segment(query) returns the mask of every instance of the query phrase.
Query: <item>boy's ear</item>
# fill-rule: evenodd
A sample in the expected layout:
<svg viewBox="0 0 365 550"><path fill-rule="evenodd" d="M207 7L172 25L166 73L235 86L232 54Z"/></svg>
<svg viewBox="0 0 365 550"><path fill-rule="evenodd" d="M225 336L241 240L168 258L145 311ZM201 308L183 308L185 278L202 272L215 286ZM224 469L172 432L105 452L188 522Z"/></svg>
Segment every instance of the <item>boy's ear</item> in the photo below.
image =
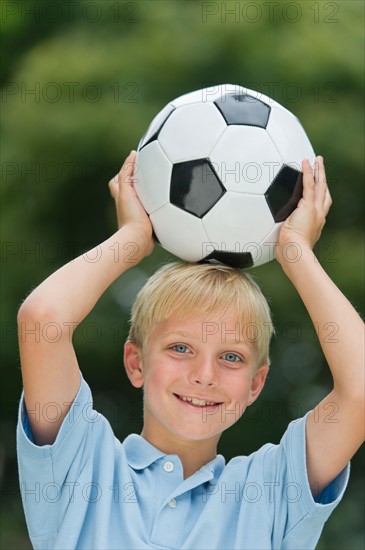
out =
<svg viewBox="0 0 365 550"><path fill-rule="evenodd" d="M270 367L266 364L259 366L252 379L250 395L249 404L251 404L257 399L261 392L264 386L267 376Z"/></svg>
<svg viewBox="0 0 365 550"><path fill-rule="evenodd" d="M144 380L143 366L142 355L142 351L139 345L130 341L126 341L124 345L124 364L127 375L131 383L134 387L139 388L143 386Z"/></svg>

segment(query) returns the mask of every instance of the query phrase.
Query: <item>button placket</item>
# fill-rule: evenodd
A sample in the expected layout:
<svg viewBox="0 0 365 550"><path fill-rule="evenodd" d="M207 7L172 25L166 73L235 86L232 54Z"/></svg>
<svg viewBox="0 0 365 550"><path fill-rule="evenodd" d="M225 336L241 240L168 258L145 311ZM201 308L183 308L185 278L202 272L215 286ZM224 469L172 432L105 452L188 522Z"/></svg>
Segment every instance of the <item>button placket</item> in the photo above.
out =
<svg viewBox="0 0 365 550"><path fill-rule="evenodd" d="M166 473L171 473L174 471L175 467L175 466L174 462L168 460L163 464L163 468ZM177 502L175 498L171 498L167 503L168 506L172 509L176 508L177 504Z"/></svg>
<svg viewBox="0 0 365 550"><path fill-rule="evenodd" d="M181 543L180 538L183 526L185 523L190 503L190 495L186 493L190 490L190 486L200 485L199 480L191 479L184 480L182 464L178 456L172 455L166 455L160 459L159 466L159 477L161 486L159 493L161 498L160 503L161 505L157 511L151 534L151 542L159 547L181 548ZM169 529L165 529L168 524Z"/></svg>

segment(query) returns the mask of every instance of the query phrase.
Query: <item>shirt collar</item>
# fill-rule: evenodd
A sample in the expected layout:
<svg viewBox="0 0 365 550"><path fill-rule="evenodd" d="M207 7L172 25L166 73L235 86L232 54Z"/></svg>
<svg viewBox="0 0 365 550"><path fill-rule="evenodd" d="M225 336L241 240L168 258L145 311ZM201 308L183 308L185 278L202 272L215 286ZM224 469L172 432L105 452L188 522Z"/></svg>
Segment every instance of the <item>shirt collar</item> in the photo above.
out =
<svg viewBox="0 0 365 550"><path fill-rule="evenodd" d="M167 455L154 446L141 436L137 434L129 434L123 442L123 446L125 450L128 463L133 469L139 470L148 467L157 460ZM207 473L209 472L213 478L218 478L223 470L225 465L225 458L221 455L217 455L216 457L202 467L201 470L203 470Z"/></svg>
<svg viewBox="0 0 365 550"><path fill-rule="evenodd" d="M154 446L141 436L133 433L127 436L123 443L128 463L133 469L144 469L157 460L167 455Z"/></svg>

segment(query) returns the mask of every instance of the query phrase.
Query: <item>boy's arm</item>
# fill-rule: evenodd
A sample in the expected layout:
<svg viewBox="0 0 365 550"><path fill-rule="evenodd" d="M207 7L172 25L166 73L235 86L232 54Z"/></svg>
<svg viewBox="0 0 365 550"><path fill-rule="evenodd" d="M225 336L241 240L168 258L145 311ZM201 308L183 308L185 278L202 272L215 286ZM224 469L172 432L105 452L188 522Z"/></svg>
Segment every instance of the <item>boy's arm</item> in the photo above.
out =
<svg viewBox="0 0 365 550"><path fill-rule="evenodd" d="M317 330L320 343L333 377L333 389L308 416L306 432L307 446L307 466L309 481L313 493L317 494L341 472L364 440L364 324L353 307L328 276L310 249L318 239L331 203L331 199L327 188L322 157L316 157L317 173L314 179L309 162L303 161L303 196L297 208L285 223L280 233L277 257L285 272L299 293ZM290 261L290 252L301 250L299 261ZM337 331L334 338L328 338L328 327L334 327Z"/></svg>
<svg viewBox="0 0 365 550"><path fill-rule="evenodd" d="M20 353L25 401L33 436L37 445L52 444L65 417L77 393L80 382L80 373L72 342L72 335L76 327L89 313L109 285L128 269L153 251L152 229L149 219L135 193L132 183L135 155L133 151L125 162L120 172L108 185L116 204L119 229L113 236L87 253L66 264L41 283L24 301L18 312L18 328Z"/></svg>

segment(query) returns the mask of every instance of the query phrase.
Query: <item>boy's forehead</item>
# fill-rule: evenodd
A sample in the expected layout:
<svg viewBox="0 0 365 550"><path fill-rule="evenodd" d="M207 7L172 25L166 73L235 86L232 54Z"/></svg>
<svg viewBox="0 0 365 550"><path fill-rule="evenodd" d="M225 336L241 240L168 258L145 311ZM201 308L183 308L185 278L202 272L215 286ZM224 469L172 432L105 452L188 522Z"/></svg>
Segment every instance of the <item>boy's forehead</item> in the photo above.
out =
<svg viewBox="0 0 365 550"><path fill-rule="evenodd" d="M247 333L248 323L244 323L242 319L236 313L207 315L199 315L185 319L179 318L178 314L174 313L167 318L156 324L153 331L157 337L168 337L176 334L185 337L193 337L201 339L204 342L214 338L218 338L222 341L235 341L233 342L243 341L247 342Z"/></svg>

